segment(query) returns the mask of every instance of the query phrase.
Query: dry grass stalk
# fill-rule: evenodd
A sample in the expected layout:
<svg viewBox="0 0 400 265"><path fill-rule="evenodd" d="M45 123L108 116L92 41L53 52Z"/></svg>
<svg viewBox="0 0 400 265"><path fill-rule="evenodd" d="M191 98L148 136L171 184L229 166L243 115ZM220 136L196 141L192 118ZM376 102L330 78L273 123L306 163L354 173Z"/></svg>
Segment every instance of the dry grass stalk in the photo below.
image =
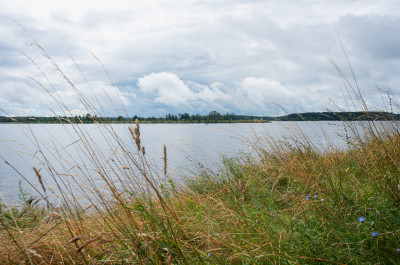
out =
<svg viewBox="0 0 400 265"><path fill-rule="evenodd" d="M82 239L83 238L79 236L77 237L76 237L70 240L68 243L73 243L77 242L77 241Z"/></svg>
<svg viewBox="0 0 400 265"><path fill-rule="evenodd" d="M140 131L140 127L138 119L135 120L136 127L133 130L131 126L128 127L128 129L131 135L135 142L139 152L141 149ZM142 149L142 153L145 153L144 149Z"/></svg>
<svg viewBox="0 0 400 265"><path fill-rule="evenodd" d="M42 177L40 173L40 169L39 171L36 167L33 167L34 170L36 175L37 176L42 188L45 193L46 191L46 189L42 179Z"/></svg>
<svg viewBox="0 0 400 265"><path fill-rule="evenodd" d="M165 143L164 145L164 155L163 159L164 163L164 175L167 176L167 151Z"/></svg>
<svg viewBox="0 0 400 265"><path fill-rule="evenodd" d="M95 238L94 238L90 240L89 240L86 242L81 246L77 249L76 254L80 253L83 249L91 243L102 239L101 237L97 237Z"/></svg>
<svg viewBox="0 0 400 265"><path fill-rule="evenodd" d="M141 148L140 133L140 128L138 119L135 120L136 126L134 130L135 136L135 141L139 152Z"/></svg>
<svg viewBox="0 0 400 265"><path fill-rule="evenodd" d="M44 261L44 260L43 256L38 253L34 250L30 249L26 249L26 252L33 257L34 257L42 261Z"/></svg>

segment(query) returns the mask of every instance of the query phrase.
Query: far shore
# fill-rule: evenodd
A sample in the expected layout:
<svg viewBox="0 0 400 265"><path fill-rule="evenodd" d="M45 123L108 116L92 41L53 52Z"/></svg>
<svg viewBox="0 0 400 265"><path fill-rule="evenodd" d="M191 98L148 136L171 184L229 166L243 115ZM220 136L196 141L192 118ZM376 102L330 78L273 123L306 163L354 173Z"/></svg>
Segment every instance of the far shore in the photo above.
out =
<svg viewBox="0 0 400 265"><path fill-rule="evenodd" d="M206 124L204 125L210 124L214 124L237 123L271 123L271 121L267 120L236 120L232 121L212 121L208 122L200 121L202 122L186 121L138 121L142 124ZM16 121L8 122L4 122L0 121L0 124L59 124L61 123L66 124L70 123L71 124L94 124L98 123L121 124L125 124L132 123L132 121L105 121L97 122L99 121L91 122L76 122L66 121L46 122L34 121L22 122Z"/></svg>
<svg viewBox="0 0 400 265"><path fill-rule="evenodd" d="M135 116L131 118L127 117L101 117L89 115L69 117L63 116L46 117L32 116L0 116L0 123L10 123L29 124L34 123L47 124L80 124L103 123L134 123L137 119L139 123L166 124L190 124L229 123L269 123L273 121L355 121L400 120L400 114L385 112L370 112L366 111L352 112L319 112L297 113L274 117L270 116L253 116L230 114L226 114L222 115L214 111L207 115L192 115L186 114L173 115L169 114L165 117L141 117Z"/></svg>

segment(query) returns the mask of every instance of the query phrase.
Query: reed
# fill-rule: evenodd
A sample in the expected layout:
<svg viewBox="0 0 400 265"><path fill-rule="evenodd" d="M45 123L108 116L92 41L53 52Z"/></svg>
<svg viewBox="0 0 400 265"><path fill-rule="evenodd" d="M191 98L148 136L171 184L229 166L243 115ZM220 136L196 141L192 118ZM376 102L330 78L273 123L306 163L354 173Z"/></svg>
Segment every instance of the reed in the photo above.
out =
<svg viewBox="0 0 400 265"><path fill-rule="evenodd" d="M30 127L21 127L36 146L42 164L41 168L33 168L42 190L26 178L27 183L36 189L35 199L28 198L18 207L12 207L4 203L0 204L0 264L313 264L398 264L400 260L400 211L399 171L400 157L400 138L398 121L379 123L369 120L361 124L352 120L343 122L350 134L346 135L347 149L328 148L324 150L317 149L301 132L283 141L260 137L251 145L256 156L246 156L238 158L225 158L221 163L221 171L217 173L205 168L200 169L195 177L188 178L184 184L177 183L169 172L167 181L167 153L165 144L163 170L150 162L140 139L140 125L136 119L134 129L128 124L126 130L132 137L132 143L125 140L110 124L104 123L93 115L94 126L103 138L103 142L94 141L86 125L69 122L66 132L72 143L66 150L57 145L56 134L52 145L41 142ZM45 51L37 45L58 72L76 92L89 113L101 109L93 105L76 87ZM347 90L352 96L348 98L349 106L358 104L368 113L358 85L342 76ZM65 103L55 98L66 114L73 118ZM52 83L40 85L49 92ZM397 106L391 99L390 107Z"/></svg>

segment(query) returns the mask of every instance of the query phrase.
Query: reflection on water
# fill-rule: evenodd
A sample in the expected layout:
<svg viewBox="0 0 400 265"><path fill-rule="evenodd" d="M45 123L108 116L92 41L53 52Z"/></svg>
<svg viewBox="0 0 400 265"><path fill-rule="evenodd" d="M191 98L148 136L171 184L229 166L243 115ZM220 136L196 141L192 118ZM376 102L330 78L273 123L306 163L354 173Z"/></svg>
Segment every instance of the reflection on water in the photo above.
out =
<svg viewBox="0 0 400 265"><path fill-rule="evenodd" d="M94 172L102 161L110 161L121 148L115 138L119 137L132 151L137 150L136 146L129 133L126 124L101 125L91 124L76 125L42 124L21 125L15 124L0 124L0 155L2 162L0 166L0 193L8 201L15 201L18 191L18 182L24 177L29 181L36 183L36 177L32 167L46 171L62 173L59 177L67 178L76 167L84 167L88 173L98 177ZM146 154L150 164L163 168L163 145L166 144L168 156L168 168L170 176L178 176L177 172L186 172L199 162L215 169L222 155L235 156L240 153L251 151L249 146L264 138L279 140L295 139L301 141L307 141L315 147L323 150L329 147L346 147L346 135L350 137L352 133L342 122L275 122L258 124L141 124L141 140L146 149ZM79 138L77 132L94 144L89 146ZM54 168L44 168L46 158ZM18 172L4 162L8 161ZM98 157L92 157L94 152Z"/></svg>

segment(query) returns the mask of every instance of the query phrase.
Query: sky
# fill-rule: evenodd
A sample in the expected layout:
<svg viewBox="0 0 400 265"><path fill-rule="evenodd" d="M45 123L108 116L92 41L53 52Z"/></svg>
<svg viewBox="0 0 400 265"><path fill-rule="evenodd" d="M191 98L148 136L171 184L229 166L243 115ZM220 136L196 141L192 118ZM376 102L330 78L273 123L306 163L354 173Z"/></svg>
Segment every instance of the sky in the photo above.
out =
<svg viewBox="0 0 400 265"><path fill-rule="evenodd" d="M0 0L0 111L0 115L23 115L50 116L63 114L84 115L89 112L105 116L164 116L168 113L208 114L212 109L222 113L275 116L287 113L338 110L360 110L356 97L345 94L358 86L368 108L372 110L389 110L400 97L400 0L338 0L334 1L290 0L200 0L96 1ZM354 72L356 84L349 66Z"/></svg>

